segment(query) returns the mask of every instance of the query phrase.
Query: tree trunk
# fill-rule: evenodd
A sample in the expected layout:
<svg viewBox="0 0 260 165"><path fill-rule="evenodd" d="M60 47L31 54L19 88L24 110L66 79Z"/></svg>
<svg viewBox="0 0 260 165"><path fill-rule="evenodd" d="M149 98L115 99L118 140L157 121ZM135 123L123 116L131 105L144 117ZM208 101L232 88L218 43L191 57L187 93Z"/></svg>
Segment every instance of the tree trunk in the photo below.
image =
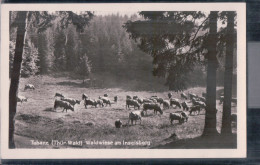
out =
<svg viewBox="0 0 260 165"><path fill-rule="evenodd" d="M209 30L208 51L207 58L208 62L207 69L207 87L206 92L207 90L206 101L206 107L205 122L204 131L202 136L211 137L215 137L218 133L216 129L216 79L217 59L216 57L217 51L216 52L217 45L217 16L218 12L216 11L211 11L209 17L209 21L210 25L209 26Z"/></svg>
<svg viewBox="0 0 260 165"><path fill-rule="evenodd" d="M223 110L222 123L221 134L224 135L230 135L232 134L231 125L231 109L232 91L232 87L233 67L233 63L234 43L234 21L235 13L231 11L230 10L227 14L227 29L226 48L225 68L224 87L224 95Z"/></svg>
<svg viewBox="0 0 260 165"><path fill-rule="evenodd" d="M14 58L13 66L13 70L11 76L11 83L9 93L9 148L15 148L14 137L14 117L16 113L17 99L17 94L19 85L19 81L21 68L22 58L24 43L26 29L26 25L27 19L26 21L27 13L26 11L19 11L18 13L19 21L17 27L17 34L15 51Z"/></svg>

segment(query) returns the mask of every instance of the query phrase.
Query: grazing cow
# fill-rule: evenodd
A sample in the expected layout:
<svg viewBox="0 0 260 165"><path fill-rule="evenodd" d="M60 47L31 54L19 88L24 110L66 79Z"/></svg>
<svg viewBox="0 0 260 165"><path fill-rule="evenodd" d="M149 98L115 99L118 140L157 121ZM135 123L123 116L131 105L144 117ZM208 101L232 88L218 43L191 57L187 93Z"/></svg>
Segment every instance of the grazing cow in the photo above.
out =
<svg viewBox="0 0 260 165"><path fill-rule="evenodd" d="M122 125L122 123L120 119L117 119L115 122L115 126L116 128L120 128Z"/></svg>
<svg viewBox="0 0 260 165"><path fill-rule="evenodd" d="M62 113L65 109L67 113L68 108L69 109L72 111L74 111L74 107L68 102L60 100L55 100L54 107L55 111L57 107L63 108L63 109Z"/></svg>
<svg viewBox="0 0 260 165"><path fill-rule="evenodd" d="M178 107L181 108L181 105L178 99L172 99L174 98L170 99L170 106L175 105L176 107L174 108Z"/></svg>
<svg viewBox="0 0 260 165"><path fill-rule="evenodd" d="M145 111L147 115L147 110L154 110L154 113L157 114L157 112L160 112L160 114L164 114L163 113L159 104L153 103L145 103L143 106L143 111Z"/></svg>
<svg viewBox="0 0 260 165"><path fill-rule="evenodd" d="M181 104L183 108L183 110L187 110L188 112L189 108L188 104L184 101L184 102L181 103Z"/></svg>
<svg viewBox="0 0 260 165"><path fill-rule="evenodd" d="M23 96L17 96L17 102L21 102L21 105L23 102L27 102L27 98Z"/></svg>
<svg viewBox="0 0 260 165"><path fill-rule="evenodd" d="M237 115L235 114L231 114L231 122L237 122Z"/></svg>
<svg viewBox="0 0 260 165"><path fill-rule="evenodd" d="M55 95L55 99L57 97L64 98L63 94L59 93L56 93Z"/></svg>
<svg viewBox="0 0 260 165"><path fill-rule="evenodd" d="M171 124L172 124L174 120L178 120L180 122L178 123L183 123L184 122L184 118L182 114L180 113L171 113L170 112L169 117Z"/></svg>
<svg viewBox="0 0 260 165"><path fill-rule="evenodd" d="M94 106L97 107L97 102L94 100L90 99L86 99L85 98L84 103L86 109L88 105L91 105L92 108Z"/></svg>
<svg viewBox="0 0 260 165"><path fill-rule="evenodd" d="M84 93L82 95L82 100L84 100L88 98L88 95Z"/></svg>
<svg viewBox="0 0 260 165"><path fill-rule="evenodd" d="M181 111L180 114L182 115L186 122L187 122L189 117L187 113L183 111Z"/></svg>
<svg viewBox="0 0 260 165"><path fill-rule="evenodd" d="M143 99L139 98L137 100L140 105L144 104L143 103Z"/></svg>
<svg viewBox="0 0 260 165"><path fill-rule="evenodd" d="M132 99L132 97L128 95L126 95L126 99Z"/></svg>
<svg viewBox="0 0 260 165"><path fill-rule="evenodd" d="M129 116L128 125L130 120L131 120L131 124L133 125L133 122L134 120L136 125L136 121L139 120L140 120L140 125L141 123L142 116L144 116L143 111L134 111L129 113Z"/></svg>
<svg viewBox="0 0 260 165"><path fill-rule="evenodd" d="M165 109L169 109L170 107L170 101L168 100L164 100L163 103L163 108Z"/></svg>
<svg viewBox="0 0 260 165"><path fill-rule="evenodd" d="M202 97L206 98L206 93L204 91L202 94Z"/></svg>
<svg viewBox="0 0 260 165"><path fill-rule="evenodd" d="M191 93L188 95L190 95L190 99L196 98L199 97L195 94Z"/></svg>
<svg viewBox="0 0 260 165"><path fill-rule="evenodd" d="M168 93L168 98L171 99L172 95L171 93Z"/></svg>
<svg viewBox="0 0 260 165"><path fill-rule="evenodd" d="M200 114L200 108L202 108L198 105L191 107L189 113L190 111L190 116L193 112L197 112L197 114Z"/></svg>
<svg viewBox="0 0 260 165"><path fill-rule="evenodd" d="M181 98L186 99L188 99L187 95L185 93L181 93Z"/></svg>
<svg viewBox="0 0 260 165"><path fill-rule="evenodd" d="M129 99L127 99L126 102L126 108L127 110L127 106L130 110L130 106L134 106L134 110L137 106L138 109L140 109L140 106L137 100Z"/></svg>
<svg viewBox="0 0 260 165"><path fill-rule="evenodd" d="M104 94L104 97L108 97L108 94Z"/></svg>
<svg viewBox="0 0 260 165"><path fill-rule="evenodd" d="M98 107L104 107L103 100L99 99L97 101L96 99L96 104L100 106Z"/></svg>
<svg viewBox="0 0 260 165"><path fill-rule="evenodd" d="M24 88L24 90L30 89L35 90L35 89L34 85L30 84L26 84Z"/></svg>
<svg viewBox="0 0 260 165"><path fill-rule="evenodd" d="M103 97L99 96L99 100L100 98L103 102L104 103L107 105L105 106L110 105L111 107L111 102L110 101L107 97Z"/></svg>
<svg viewBox="0 0 260 165"><path fill-rule="evenodd" d="M80 101L75 99L69 98L61 98L61 100L69 102L74 108L75 103L76 104L80 104Z"/></svg>
<svg viewBox="0 0 260 165"><path fill-rule="evenodd" d="M114 96L114 101L116 104L118 100L118 96Z"/></svg>

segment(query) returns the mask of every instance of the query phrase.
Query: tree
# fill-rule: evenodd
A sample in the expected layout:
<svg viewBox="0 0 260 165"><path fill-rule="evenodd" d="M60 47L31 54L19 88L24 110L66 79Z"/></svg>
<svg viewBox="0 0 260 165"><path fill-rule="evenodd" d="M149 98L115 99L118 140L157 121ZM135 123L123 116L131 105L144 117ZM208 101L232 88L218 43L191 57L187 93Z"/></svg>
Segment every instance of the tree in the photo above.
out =
<svg viewBox="0 0 260 165"><path fill-rule="evenodd" d="M168 85L170 90L181 91L187 88L187 81L189 77L187 76L193 69L196 64L207 64L207 89L205 125L203 135L208 136L214 136L217 134L216 125L216 84L217 52L216 48L217 46L217 24L218 12L210 12L209 17L201 12L166 12L162 11L158 12L143 12L138 13L143 16L144 20L134 21L128 21L124 26L131 37L137 42L140 49L153 57L153 62L154 66L153 75L161 77L166 77L166 85Z"/></svg>
<svg viewBox="0 0 260 165"><path fill-rule="evenodd" d="M206 105L205 124L204 129L203 136L216 136L218 133L216 129L216 112L217 114L216 105L216 80L217 60L217 22L218 12L216 11L211 11L209 17L209 28L208 45L207 62L207 87L206 92L207 90L206 99Z"/></svg>
<svg viewBox="0 0 260 165"><path fill-rule="evenodd" d="M232 134L231 123L231 110L232 90L232 86L233 68L233 64L234 44L234 27L235 25L234 20L235 16L235 12L229 11L227 13L227 26L226 43L226 49L225 64L225 68L224 87L224 95L223 110L222 123L221 134L225 136L226 135L230 135Z"/></svg>
<svg viewBox="0 0 260 165"><path fill-rule="evenodd" d="M75 70L77 74L81 76L83 80L83 84L86 82L84 82L86 78L90 76L91 72L91 64L89 60L87 55L86 54L84 55L81 57L80 56L80 61L79 65L75 68L77 69Z"/></svg>
<svg viewBox="0 0 260 165"><path fill-rule="evenodd" d="M38 34L42 32L52 25L51 22L53 20L53 16L49 14L49 13L45 11L39 12L32 11L28 12L24 11L19 11L16 15L15 21L10 25L17 27L17 32L15 52L14 54L13 69L11 76L11 83L9 93L9 148L15 148L14 138L14 117L16 113L17 99L17 94L18 90L22 59L23 52L24 46L24 41L26 32L26 28L29 26L34 26L37 30ZM89 21L92 19L93 15L91 12L82 12L78 15L70 11L60 11L59 14L62 15L61 23L64 28L71 24L75 25L78 31L83 31L86 25L88 25ZM12 16L9 17L12 19Z"/></svg>

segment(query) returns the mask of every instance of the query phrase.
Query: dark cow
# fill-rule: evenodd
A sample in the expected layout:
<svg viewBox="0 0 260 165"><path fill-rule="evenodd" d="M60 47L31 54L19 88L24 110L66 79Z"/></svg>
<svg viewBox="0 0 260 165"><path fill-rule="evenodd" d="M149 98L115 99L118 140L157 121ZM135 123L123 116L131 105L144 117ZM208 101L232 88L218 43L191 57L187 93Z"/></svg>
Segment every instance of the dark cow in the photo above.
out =
<svg viewBox="0 0 260 165"><path fill-rule="evenodd" d="M178 99L170 99L170 106L175 105L176 107L174 108L178 107L181 108L181 104Z"/></svg>
<svg viewBox="0 0 260 165"><path fill-rule="evenodd" d="M140 106L137 100L129 99L127 99L126 102L126 108L127 110L127 106L130 110L130 106L134 106L134 110L137 106L138 109L140 109Z"/></svg>
<svg viewBox="0 0 260 165"><path fill-rule="evenodd" d="M117 119L115 122L115 126L116 128L120 128L122 125L122 123L120 119Z"/></svg>
<svg viewBox="0 0 260 165"><path fill-rule="evenodd" d="M76 104L80 104L80 101L75 99L69 98L61 98L61 100L69 102L74 108L75 103Z"/></svg>
<svg viewBox="0 0 260 165"><path fill-rule="evenodd" d="M108 97L108 94L104 94L104 97Z"/></svg>
<svg viewBox="0 0 260 165"><path fill-rule="evenodd" d="M114 101L116 104L118 100L118 96L114 96Z"/></svg>
<svg viewBox="0 0 260 165"><path fill-rule="evenodd" d="M55 111L57 107L63 108L63 109L62 113L65 109L66 111L66 113L69 108L71 111L75 111L74 110L73 106L69 103L65 101L59 100L55 100L54 105L54 107Z"/></svg>
<svg viewBox="0 0 260 165"><path fill-rule="evenodd" d="M60 93L55 93L55 97L54 95L55 99L57 97L64 98L64 95Z"/></svg>
<svg viewBox="0 0 260 165"><path fill-rule="evenodd" d="M143 107L143 111L145 111L147 115L147 110L154 110L154 112L156 115L158 111L160 114L164 114L163 113L159 104L153 103L144 103Z"/></svg>
<svg viewBox="0 0 260 165"><path fill-rule="evenodd" d="M165 109L169 109L170 107L170 101L168 100L164 100L163 103L163 108Z"/></svg>
<svg viewBox="0 0 260 165"><path fill-rule="evenodd" d="M197 114L201 114L200 113L201 108L200 110L201 107L198 105L194 106L191 107L189 113L190 111L190 116L193 112L197 112Z"/></svg>
<svg viewBox="0 0 260 165"><path fill-rule="evenodd" d="M174 120L178 120L180 122L178 123L183 123L185 119L184 118L182 115L183 114L177 113L171 113L170 112L169 117L171 124L172 124Z"/></svg>
<svg viewBox="0 0 260 165"><path fill-rule="evenodd" d="M30 84L26 84L24 88L24 90L30 89L35 90L35 89L34 85Z"/></svg>
<svg viewBox="0 0 260 165"><path fill-rule="evenodd" d="M100 106L98 107L104 107L103 100L99 99L97 101L96 99L96 104Z"/></svg>
<svg viewBox="0 0 260 165"><path fill-rule="evenodd" d="M128 95L126 95L126 99L132 99L132 97Z"/></svg>
<svg viewBox="0 0 260 165"><path fill-rule="evenodd" d="M99 96L99 100L100 98L102 100L105 105L106 103L106 106L109 105L111 106L111 102L110 101L107 97L103 97Z"/></svg>
<svg viewBox="0 0 260 165"><path fill-rule="evenodd" d="M171 99L172 95L171 93L168 93L168 98Z"/></svg>
<svg viewBox="0 0 260 165"><path fill-rule="evenodd" d="M17 96L17 102L21 102L21 105L23 102L27 102L27 98L23 96Z"/></svg>
<svg viewBox="0 0 260 165"><path fill-rule="evenodd" d="M188 104L184 101L184 102L181 103L183 110L187 110L188 112L189 108Z"/></svg>
<svg viewBox="0 0 260 165"><path fill-rule="evenodd" d="M159 103L161 104L159 105L163 104L163 100L164 101L162 98L158 97L154 99Z"/></svg>

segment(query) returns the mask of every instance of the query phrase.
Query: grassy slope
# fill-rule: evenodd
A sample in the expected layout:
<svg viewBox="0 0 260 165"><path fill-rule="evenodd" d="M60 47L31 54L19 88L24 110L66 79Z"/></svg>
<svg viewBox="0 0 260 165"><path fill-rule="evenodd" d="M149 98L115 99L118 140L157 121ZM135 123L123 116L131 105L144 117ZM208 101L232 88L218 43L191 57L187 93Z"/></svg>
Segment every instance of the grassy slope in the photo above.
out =
<svg viewBox="0 0 260 165"><path fill-rule="evenodd" d="M114 120L121 119L125 125L128 120L128 113L131 111L125 109L125 99L126 95L137 95L143 98L157 95L163 98L167 98L167 88L160 86L149 86L150 91L139 91L135 90L127 91L122 88L87 88L81 85L82 80L74 80L67 77L38 76L25 79L21 79L19 91L19 95L25 96L29 98L27 103L18 103L18 109L16 117L16 127L15 134L18 135L16 139L18 148L29 148L28 143L23 141L21 137L27 137L28 140L41 140L45 141L58 140L94 140L119 141L123 140L128 141L134 141L139 140L152 142L150 146L112 146L114 148L148 148L164 145L177 139L171 135L175 133L178 139L185 139L194 138L200 136L203 130L205 114L203 110L199 116L190 116L189 121L181 125L177 123L170 125L169 117L169 113L180 109L173 109L165 110L163 115L154 115L152 111L148 111L148 116L144 117L141 125L137 124L138 125L116 129L114 126ZM115 94L119 96L118 104L114 104L110 107L100 108L91 108L85 109L82 101L80 105L76 105L75 112L70 111L62 113L60 108L53 112L54 94L57 92L63 93L66 97L81 99L82 93L87 93L91 98L95 99L106 92L112 99ZM219 111L217 114L217 127L219 132L221 127L222 106L217 104ZM36 91L23 91L23 88L26 83L31 83L35 85ZM200 87L192 88L185 92L192 92L199 95L206 90ZM111 146L98 145L93 146L89 145L83 145L84 148L110 148ZM132 90L139 83L128 82ZM175 98L180 98L180 93L173 93ZM236 127L233 123L233 132L236 132ZM236 112L236 107L233 107L231 111ZM220 92L222 90L218 88Z"/></svg>

